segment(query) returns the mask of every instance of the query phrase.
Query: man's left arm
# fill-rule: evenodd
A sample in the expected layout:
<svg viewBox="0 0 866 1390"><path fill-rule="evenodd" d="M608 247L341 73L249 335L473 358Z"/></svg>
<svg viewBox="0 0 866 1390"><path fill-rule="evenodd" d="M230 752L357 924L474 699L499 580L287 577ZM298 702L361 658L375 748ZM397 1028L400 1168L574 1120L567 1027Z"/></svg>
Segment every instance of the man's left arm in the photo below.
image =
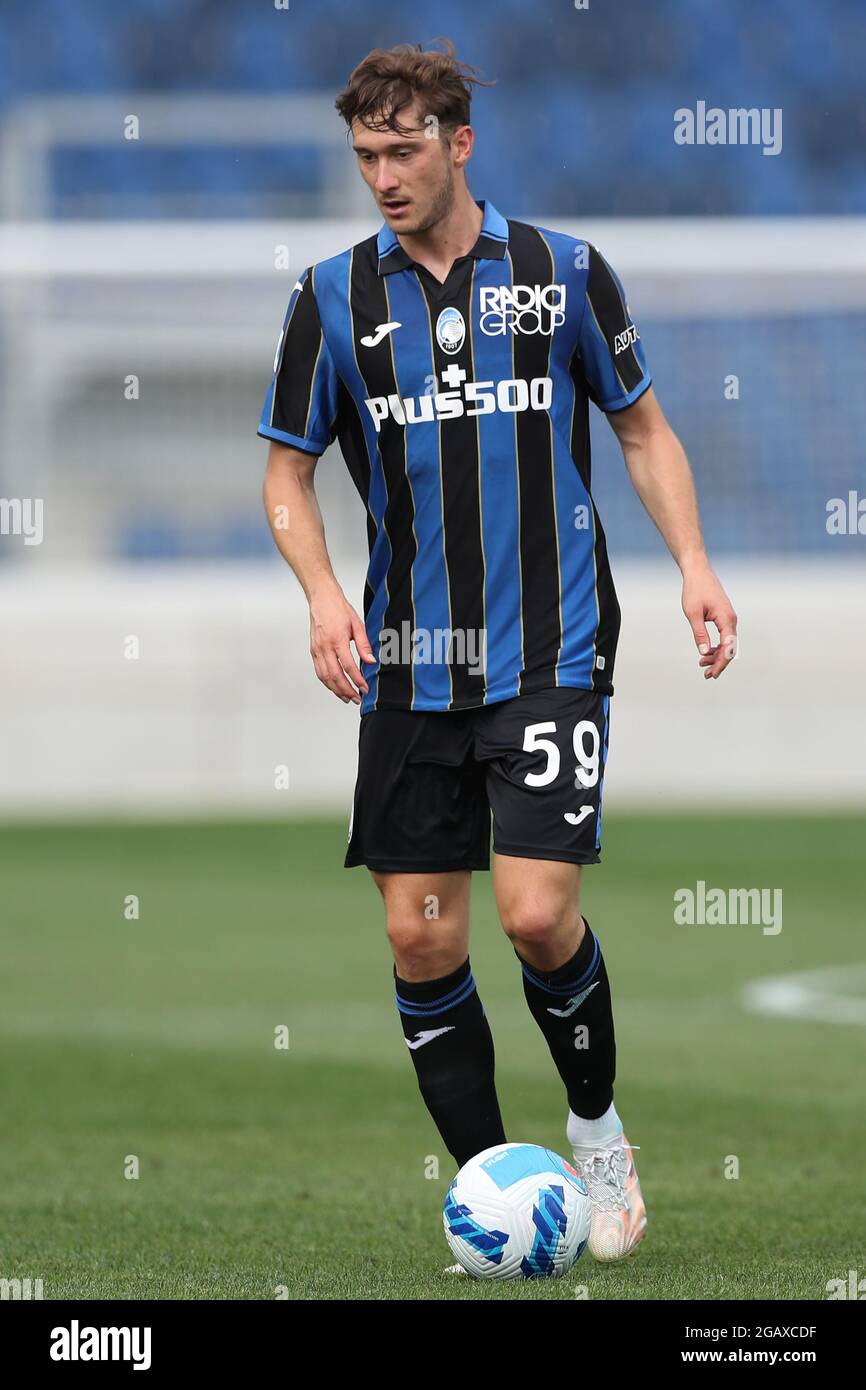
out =
<svg viewBox="0 0 866 1390"><path fill-rule="evenodd" d="M693 633L706 679L717 679L736 654L737 618L728 596L711 567L701 531L694 481L683 447L666 420L651 386L633 405L609 413L607 417L620 442L629 476L644 506L663 537L683 576L682 607ZM719 641L713 646L706 626L709 621L718 629Z"/></svg>

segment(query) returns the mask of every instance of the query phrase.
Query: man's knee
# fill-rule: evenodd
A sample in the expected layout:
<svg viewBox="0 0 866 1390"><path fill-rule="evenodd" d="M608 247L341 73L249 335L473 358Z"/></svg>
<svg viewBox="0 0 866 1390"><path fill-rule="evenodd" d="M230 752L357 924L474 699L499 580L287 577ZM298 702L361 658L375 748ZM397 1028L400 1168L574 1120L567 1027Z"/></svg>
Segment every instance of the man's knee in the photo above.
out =
<svg viewBox="0 0 866 1390"><path fill-rule="evenodd" d="M525 894L517 893L501 904L500 915L505 933L518 951L523 947L531 950L553 946L560 941L564 933L573 931L576 925L582 937L583 927L576 900L558 893L537 891Z"/></svg>
<svg viewBox="0 0 866 1390"><path fill-rule="evenodd" d="M467 895L460 884L421 879L397 882L385 875L373 874L385 902L387 934L398 973L404 979L418 981L441 978L457 969L466 958L468 947L468 908Z"/></svg>
<svg viewBox="0 0 866 1390"><path fill-rule="evenodd" d="M442 922L426 921L419 923L415 917L389 913L387 919L387 933L398 974L404 979L417 981L441 978L457 969L465 960L467 951L464 933Z"/></svg>

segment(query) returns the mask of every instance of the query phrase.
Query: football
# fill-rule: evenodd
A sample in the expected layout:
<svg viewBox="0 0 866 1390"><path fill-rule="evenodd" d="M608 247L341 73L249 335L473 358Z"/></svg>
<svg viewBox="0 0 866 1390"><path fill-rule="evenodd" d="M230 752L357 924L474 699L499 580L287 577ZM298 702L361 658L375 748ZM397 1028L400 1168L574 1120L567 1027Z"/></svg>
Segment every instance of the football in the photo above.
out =
<svg viewBox="0 0 866 1390"><path fill-rule="evenodd" d="M539 1144L505 1143L484 1150L463 1165L450 1185L445 1200L443 1218L446 1239L456 1259L467 1273L477 1278L500 1279L559 1277L571 1269L583 1252L590 1234L591 1204L586 1185L574 1168L558 1155Z"/></svg>

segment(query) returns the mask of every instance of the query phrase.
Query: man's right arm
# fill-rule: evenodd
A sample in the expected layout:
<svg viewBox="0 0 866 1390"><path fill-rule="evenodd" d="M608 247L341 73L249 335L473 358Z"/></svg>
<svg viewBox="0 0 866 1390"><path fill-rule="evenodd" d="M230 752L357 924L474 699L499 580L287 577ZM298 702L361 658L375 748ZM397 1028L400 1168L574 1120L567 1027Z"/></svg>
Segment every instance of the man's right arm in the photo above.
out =
<svg viewBox="0 0 866 1390"><path fill-rule="evenodd" d="M334 574L326 546L323 521L314 488L314 473L319 456L271 441L263 490L266 514L277 548L291 567L305 592L310 608L311 654L318 679L345 703L360 703L359 691L367 693L367 684L352 652L351 642L362 660L371 663L374 659L362 618L348 602Z"/></svg>

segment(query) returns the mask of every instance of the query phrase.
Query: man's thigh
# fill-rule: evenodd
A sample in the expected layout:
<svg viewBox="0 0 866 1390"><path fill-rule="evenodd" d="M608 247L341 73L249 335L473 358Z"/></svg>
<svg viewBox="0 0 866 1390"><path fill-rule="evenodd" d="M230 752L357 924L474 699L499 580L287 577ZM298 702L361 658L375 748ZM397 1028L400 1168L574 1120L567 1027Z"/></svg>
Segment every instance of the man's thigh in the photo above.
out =
<svg viewBox="0 0 866 1390"><path fill-rule="evenodd" d="M500 917L507 931L512 922L528 932L542 932L546 924L578 920L580 891L583 866L562 861L523 858L493 853L493 886Z"/></svg>

